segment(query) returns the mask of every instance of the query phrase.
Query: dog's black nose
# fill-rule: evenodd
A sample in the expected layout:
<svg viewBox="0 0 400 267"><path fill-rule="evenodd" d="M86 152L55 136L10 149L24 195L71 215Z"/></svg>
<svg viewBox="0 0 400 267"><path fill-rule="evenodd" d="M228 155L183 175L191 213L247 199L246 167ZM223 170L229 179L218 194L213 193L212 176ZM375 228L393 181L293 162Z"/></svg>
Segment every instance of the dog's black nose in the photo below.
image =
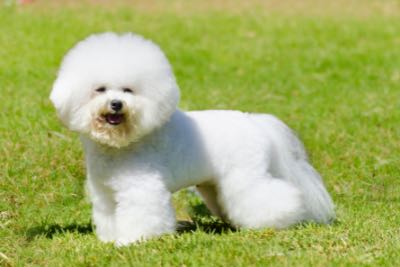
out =
<svg viewBox="0 0 400 267"><path fill-rule="evenodd" d="M110 103L112 110L116 111L120 111L122 109L123 105L122 101L114 99L114 101L113 99Z"/></svg>

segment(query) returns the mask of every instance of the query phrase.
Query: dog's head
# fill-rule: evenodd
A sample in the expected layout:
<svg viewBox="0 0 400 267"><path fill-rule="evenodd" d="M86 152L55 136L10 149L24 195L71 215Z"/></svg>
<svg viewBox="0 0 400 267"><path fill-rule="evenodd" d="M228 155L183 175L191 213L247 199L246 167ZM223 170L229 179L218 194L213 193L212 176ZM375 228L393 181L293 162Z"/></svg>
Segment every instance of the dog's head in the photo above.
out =
<svg viewBox="0 0 400 267"><path fill-rule="evenodd" d="M64 58L50 96L60 118L68 128L86 135L97 142L114 147L123 147L137 140L163 125L170 117L175 110L179 99L179 89L167 59L157 45L139 36L131 34L118 35L113 33L105 33L90 36L71 49Z"/></svg>

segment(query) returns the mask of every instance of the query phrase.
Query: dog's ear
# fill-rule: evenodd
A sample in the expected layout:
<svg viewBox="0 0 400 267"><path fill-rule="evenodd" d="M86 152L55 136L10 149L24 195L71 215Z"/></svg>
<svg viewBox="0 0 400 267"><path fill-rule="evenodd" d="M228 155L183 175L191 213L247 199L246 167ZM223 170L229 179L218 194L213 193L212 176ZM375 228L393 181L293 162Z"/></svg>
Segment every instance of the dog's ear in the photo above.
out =
<svg viewBox="0 0 400 267"><path fill-rule="evenodd" d="M59 76L55 82L54 82L52 90L50 95L50 99L56 109L57 113L58 116L63 123L63 124L69 128L70 115L71 109L71 94L72 90L68 88L68 83L67 85L65 80L64 82Z"/></svg>
<svg viewBox="0 0 400 267"><path fill-rule="evenodd" d="M50 96L50 99L56 109L59 118L65 126L71 130L79 131L82 122L82 118L83 114L79 114L81 110L79 109L81 108L85 98L82 94L78 97L75 95L79 85L74 83L74 79L69 79L64 75L59 74L58 77L54 83Z"/></svg>
<svg viewBox="0 0 400 267"><path fill-rule="evenodd" d="M165 69L154 70L145 77L143 77L138 81L138 85L140 88L141 100L141 108L142 112L140 112L140 126L143 131L147 133L161 126L172 117L171 116L176 109L180 98L180 91L170 67L166 65Z"/></svg>

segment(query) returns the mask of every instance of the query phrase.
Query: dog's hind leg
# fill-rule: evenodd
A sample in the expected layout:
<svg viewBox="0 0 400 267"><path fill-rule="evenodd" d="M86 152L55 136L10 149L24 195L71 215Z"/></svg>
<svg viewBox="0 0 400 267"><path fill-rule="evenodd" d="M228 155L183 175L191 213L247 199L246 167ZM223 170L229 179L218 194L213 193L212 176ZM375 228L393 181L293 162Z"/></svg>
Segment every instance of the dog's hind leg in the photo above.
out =
<svg viewBox="0 0 400 267"><path fill-rule="evenodd" d="M196 188L197 190L201 195L206 205L213 215L219 217L224 220L225 216L220 205L218 201L217 189L216 189L215 185L208 183L202 183L204 184L197 185Z"/></svg>
<svg viewBox="0 0 400 267"><path fill-rule="evenodd" d="M233 225L245 228L261 228L266 227L285 228L304 220L306 211L303 197L301 191L289 182L273 177L269 174L265 174L261 177L257 175L252 170L246 171L241 171L233 172L219 180L218 192L222 207L229 220Z"/></svg>

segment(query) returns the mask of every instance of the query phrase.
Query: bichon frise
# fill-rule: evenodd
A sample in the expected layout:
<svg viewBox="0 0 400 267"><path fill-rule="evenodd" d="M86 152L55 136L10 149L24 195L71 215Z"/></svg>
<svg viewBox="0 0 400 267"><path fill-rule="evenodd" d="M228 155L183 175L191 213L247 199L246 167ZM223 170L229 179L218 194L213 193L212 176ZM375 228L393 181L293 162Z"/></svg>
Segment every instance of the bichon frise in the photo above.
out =
<svg viewBox="0 0 400 267"><path fill-rule="evenodd" d="M271 115L218 110L183 112L178 109L179 91L169 62L157 45L137 35L105 33L91 36L79 43L67 53L62 63L50 97L62 122L70 129L80 133L86 157L87 175L87 186L93 206L93 218L96 233L101 240L123 245L162 234L175 232L176 220L170 194L182 188L195 185L212 213L237 227L246 228L261 228L265 227L284 228L303 221L329 223L334 217L334 207L319 175L309 163L302 144L285 124Z"/></svg>

